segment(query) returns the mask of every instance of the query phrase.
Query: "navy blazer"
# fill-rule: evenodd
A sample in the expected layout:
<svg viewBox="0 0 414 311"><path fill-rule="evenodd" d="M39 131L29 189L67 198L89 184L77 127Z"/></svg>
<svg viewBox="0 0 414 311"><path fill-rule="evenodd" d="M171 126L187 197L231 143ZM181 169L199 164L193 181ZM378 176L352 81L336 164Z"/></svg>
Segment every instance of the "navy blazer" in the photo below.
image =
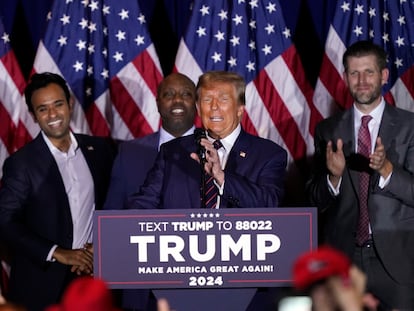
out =
<svg viewBox="0 0 414 311"><path fill-rule="evenodd" d="M10 286L10 300L22 304L30 310L42 310L46 306L58 301L72 275L70 267L59 263L46 261L49 252L54 244L67 249L72 249L73 229L70 208L63 181L55 160L41 134L5 160L3 168L3 178L0 190L0 232L14 252L11 265ZM75 134L76 139L90 169L94 184L96 209L100 209L103 205L109 181L113 157L113 148L105 139L90 136Z"/></svg>
<svg viewBox="0 0 414 311"><path fill-rule="evenodd" d="M393 165L393 172L388 185L382 189L378 186L380 175L376 172L371 172L368 204L372 234L378 254L385 268L396 281L402 283L414 283L414 189L414 114L408 111L396 108L387 104L383 114L378 134L381 138L385 148L387 158ZM327 242L342 250L351 257L354 251L359 212L358 187L358 178L363 162L355 153L354 122L353 108L323 121L317 125L315 133L315 160L316 166L314 175L308 187L312 203L320 209L321 215L322 235L323 242ZM335 198L328 189L325 151L327 142L332 139L335 143L339 137L344 141L343 150L347 163L340 187L340 194Z"/></svg>
<svg viewBox="0 0 414 311"><path fill-rule="evenodd" d="M225 179L224 192L221 198L220 208L245 207L277 207L282 200L284 185L284 179L287 162L287 154L284 149L272 141L251 135L242 130L230 152L225 169ZM200 165L190 157L190 153L196 152L197 148L194 135L178 138L162 145L154 166L149 172L146 180L140 192L131 196L129 202L129 208L167 208L171 209L194 208L201 208L200 191L201 172Z"/></svg>
<svg viewBox="0 0 414 311"><path fill-rule="evenodd" d="M158 152L160 133L158 132L136 139L124 142L119 145L118 152L113 165L110 184L105 204L104 205L104 209L123 209L127 208L127 203L129 195L136 193L144 182L148 171L150 170L154 163Z"/></svg>

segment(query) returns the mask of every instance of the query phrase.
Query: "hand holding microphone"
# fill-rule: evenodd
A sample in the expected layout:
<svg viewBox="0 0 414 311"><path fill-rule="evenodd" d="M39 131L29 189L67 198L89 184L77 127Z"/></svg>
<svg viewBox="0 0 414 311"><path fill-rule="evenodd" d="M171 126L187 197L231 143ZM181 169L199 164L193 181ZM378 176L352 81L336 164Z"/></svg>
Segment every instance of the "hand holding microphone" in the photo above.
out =
<svg viewBox="0 0 414 311"><path fill-rule="evenodd" d="M194 134L195 140L198 147L197 153L192 153L191 156L192 158L200 163L203 171L209 175L214 177L215 181L220 185L222 185L224 181L224 173L222 169L220 161L217 150L214 148L213 144L207 138L205 129L200 128L196 128Z"/></svg>

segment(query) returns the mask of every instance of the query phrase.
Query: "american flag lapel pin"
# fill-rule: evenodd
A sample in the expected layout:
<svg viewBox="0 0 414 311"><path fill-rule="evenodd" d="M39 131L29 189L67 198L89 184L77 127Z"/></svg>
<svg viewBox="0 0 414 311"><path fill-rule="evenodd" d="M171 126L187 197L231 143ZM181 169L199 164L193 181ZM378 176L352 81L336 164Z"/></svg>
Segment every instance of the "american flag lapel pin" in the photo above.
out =
<svg viewBox="0 0 414 311"><path fill-rule="evenodd" d="M245 158L246 157L246 153L244 151L240 151L239 155L241 156L239 157Z"/></svg>

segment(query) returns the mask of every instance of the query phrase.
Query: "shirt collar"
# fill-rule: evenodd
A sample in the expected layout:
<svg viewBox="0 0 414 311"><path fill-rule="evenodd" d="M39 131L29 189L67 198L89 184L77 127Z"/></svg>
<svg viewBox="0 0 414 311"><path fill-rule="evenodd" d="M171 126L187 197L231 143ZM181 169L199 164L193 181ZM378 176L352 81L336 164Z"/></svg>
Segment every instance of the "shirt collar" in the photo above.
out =
<svg viewBox="0 0 414 311"><path fill-rule="evenodd" d="M161 127L159 131L160 135L158 148L164 143L174 139L177 138L168 132L162 127ZM193 125L190 129L185 132L182 136L186 136L190 135L194 133L195 126Z"/></svg>
<svg viewBox="0 0 414 311"><path fill-rule="evenodd" d="M49 149L52 154L61 154L74 155L78 147L78 143L75 137L72 132L69 132L70 137L71 141L71 144L68 150L68 152L63 152L53 145L53 144L44 132L45 131L41 131L42 136Z"/></svg>
<svg viewBox="0 0 414 311"><path fill-rule="evenodd" d="M385 107L385 103L386 104L384 99L382 96L380 104L372 111L369 114L377 124L380 124ZM354 113L354 118L356 123L359 124L360 124L361 120L361 117L365 115L361 111L357 109L355 104L353 105Z"/></svg>
<svg viewBox="0 0 414 311"><path fill-rule="evenodd" d="M221 139L220 140L224 148L227 152L230 151L234 144L241 131L241 126L239 123L238 126L227 136ZM208 139L213 142L216 139L210 138L212 137L208 136Z"/></svg>

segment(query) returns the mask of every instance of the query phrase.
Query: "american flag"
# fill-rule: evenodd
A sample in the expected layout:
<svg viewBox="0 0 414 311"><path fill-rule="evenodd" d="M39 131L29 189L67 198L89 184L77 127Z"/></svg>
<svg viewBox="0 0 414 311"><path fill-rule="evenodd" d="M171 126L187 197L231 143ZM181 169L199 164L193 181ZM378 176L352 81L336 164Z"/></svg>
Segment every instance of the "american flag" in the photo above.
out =
<svg viewBox="0 0 414 311"><path fill-rule="evenodd" d="M237 72L243 76L247 82L246 97L246 112L242 124L247 131L272 140L285 147L289 154L290 160L299 160L313 153L313 131L315 124L321 117L312 102L313 90L307 82L297 51L291 40L291 31L286 26L278 0L195 0L192 8L193 12L186 34L180 43L175 64L175 70L186 74L195 81L204 72L210 70L224 70Z"/></svg>
<svg viewBox="0 0 414 311"><path fill-rule="evenodd" d="M314 102L323 116L327 117L336 111L351 106L353 101L342 79L343 68L342 61L342 56L348 46L359 40L371 40L385 49L388 54L388 67L390 71L390 76L388 82L384 87L384 94L387 101L401 108L414 111L414 2L409 0L359 0L355 1L347 0L338 1L334 19L330 27L326 43L324 57L319 78L315 89Z"/></svg>
<svg viewBox="0 0 414 311"><path fill-rule="evenodd" d="M48 24L44 39L39 44L34 64L34 71L38 72L51 71L62 75L68 83L74 96L75 102L71 128L76 132L102 136L111 136L116 139L124 140L142 136L158 130L160 122L155 99L157 86L162 78L162 70L147 29L146 18L141 12L137 1L125 0L56 0L48 17Z"/></svg>
<svg viewBox="0 0 414 311"><path fill-rule="evenodd" d="M21 71L14 53L10 46L10 36L5 30L2 22L0 18L0 98L0 167L2 167L5 159L10 154L22 146L31 139L38 133L39 129L38 125L34 122L28 111L27 107L24 101L23 93L26 83ZM0 170L0 179L2 175L2 170Z"/></svg>

